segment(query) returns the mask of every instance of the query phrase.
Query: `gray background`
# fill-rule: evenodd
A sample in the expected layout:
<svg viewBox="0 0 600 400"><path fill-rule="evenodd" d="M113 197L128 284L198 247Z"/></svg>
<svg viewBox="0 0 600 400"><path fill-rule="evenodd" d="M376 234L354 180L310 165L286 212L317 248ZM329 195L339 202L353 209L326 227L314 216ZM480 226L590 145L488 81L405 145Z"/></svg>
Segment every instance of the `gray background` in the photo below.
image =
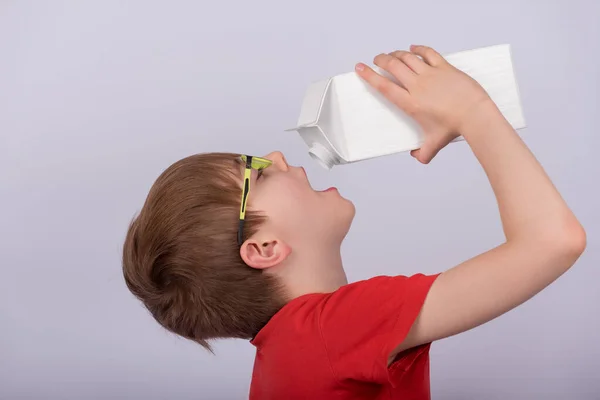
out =
<svg viewBox="0 0 600 400"><path fill-rule="evenodd" d="M351 281L379 274L437 273L500 243L503 238L494 198L484 174L464 142L451 145L428 166L419 165L405 153L324 171L311 161L297 133L282 131L295 124L304 90L311 81L352 70L356 61L371 62L374 55L418 43L433 45L444 53L501 43L511 43L528 127L522 134L588 231L588 249L576 266L552 286L521 307L478 329L432 345L432 394L435 399L600 399L599 290L598 152L600 44L597 1L401 1L357 2L290 1L245 2L53 1L0 1L0 373L0 399L241 399L247 397L254 350L246 341L218 341L215 356L162 330L126 290L120 268L120 252L127 224L139 209L155 177L173 161L193 153L220 150L261 154L276 149L284 151L291 163L305 165L316 189L335 185L357 205L357 217L342 251Z"/></svg>

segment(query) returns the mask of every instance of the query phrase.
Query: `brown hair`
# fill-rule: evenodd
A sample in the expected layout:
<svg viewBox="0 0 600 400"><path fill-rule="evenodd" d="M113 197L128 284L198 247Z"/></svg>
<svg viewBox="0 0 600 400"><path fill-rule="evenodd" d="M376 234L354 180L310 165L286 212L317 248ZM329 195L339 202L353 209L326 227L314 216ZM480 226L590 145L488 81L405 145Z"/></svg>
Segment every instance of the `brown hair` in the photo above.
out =
<svg viewBox="0 0 600 400"><path fill-rule="evenodd" d="M158 323L168 330L198 343L210 350L208 338L252 338L283 305L280 287L274 278L246 265L240 256L237 235L241 190L241 165L238 155L223 153L210 153L190 156L173 164L160 175L152 187L140 213L129 226L123 249L123 270L125 281L130 291L140 299ZM246 238L253 235L266 218L248 208L244 233Z"/></svg>

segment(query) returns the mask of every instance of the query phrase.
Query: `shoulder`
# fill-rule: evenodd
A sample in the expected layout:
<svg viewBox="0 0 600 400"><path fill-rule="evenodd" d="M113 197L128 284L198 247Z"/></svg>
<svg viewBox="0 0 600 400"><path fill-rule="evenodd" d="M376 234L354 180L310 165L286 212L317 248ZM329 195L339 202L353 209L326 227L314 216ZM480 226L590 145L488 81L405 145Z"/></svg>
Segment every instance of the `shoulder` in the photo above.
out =
<svg viewBox="0 0 600 400"><path fill-rule="evenodd" d="M315 331L318 324L320 308L330 294L328 293L315 293L304 295L291 300L282 307L266 324L250 342L258 347L264 346L268 342L272 342L272 338L276 338L279 341L292 336L307 335L307 333Z"/></svg>
<svg viewBox="0 0 600 400"><path fill-rule="evenodd" d="M428 291L438 275L427 275L420 273L406 276L403 275L391 276L382 275L359 281L344 286L323 298L322 301L328 303L340 301L341 302L354 299L364 301L368 303L388 299L408 300L412 297Z"/></svg>

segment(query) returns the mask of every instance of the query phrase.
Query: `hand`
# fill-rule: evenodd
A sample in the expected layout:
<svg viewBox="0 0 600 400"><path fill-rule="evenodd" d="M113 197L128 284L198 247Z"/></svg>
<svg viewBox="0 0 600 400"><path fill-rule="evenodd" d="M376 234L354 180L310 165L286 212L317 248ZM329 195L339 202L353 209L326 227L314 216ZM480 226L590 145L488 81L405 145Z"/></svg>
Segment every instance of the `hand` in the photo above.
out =
<svg viewBox="0 0 600 400"><path fill-rule="evenodd" d="M473 115L481 110L481 106L495 107L485 90L473 79L447 62L438 52L426 46L411 46L411 52L399 51L388 54L381 54L374 58L374 64L391 74L400 83L398 84L379 74L364 64L357 64L356 71L358 75L420 124L425 134L425 140L420 149L411 151L411 155L424 164L429 163L441 149L461 134L462 127Z"/></svg>

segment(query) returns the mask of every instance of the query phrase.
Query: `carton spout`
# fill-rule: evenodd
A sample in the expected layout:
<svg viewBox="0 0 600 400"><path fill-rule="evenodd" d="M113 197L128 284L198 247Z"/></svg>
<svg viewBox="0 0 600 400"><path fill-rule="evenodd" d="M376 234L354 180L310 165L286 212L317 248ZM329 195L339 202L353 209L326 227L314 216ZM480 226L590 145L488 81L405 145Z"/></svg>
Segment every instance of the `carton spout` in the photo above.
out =
<svg viewBox="0 0 600 400"><path fill-rule="evenodd" d="M325 169L330 170L334 165L338 163L337 159L326 147L316 142L310 146L309 150L309 154L312 158L314 160Z"/></svg>

